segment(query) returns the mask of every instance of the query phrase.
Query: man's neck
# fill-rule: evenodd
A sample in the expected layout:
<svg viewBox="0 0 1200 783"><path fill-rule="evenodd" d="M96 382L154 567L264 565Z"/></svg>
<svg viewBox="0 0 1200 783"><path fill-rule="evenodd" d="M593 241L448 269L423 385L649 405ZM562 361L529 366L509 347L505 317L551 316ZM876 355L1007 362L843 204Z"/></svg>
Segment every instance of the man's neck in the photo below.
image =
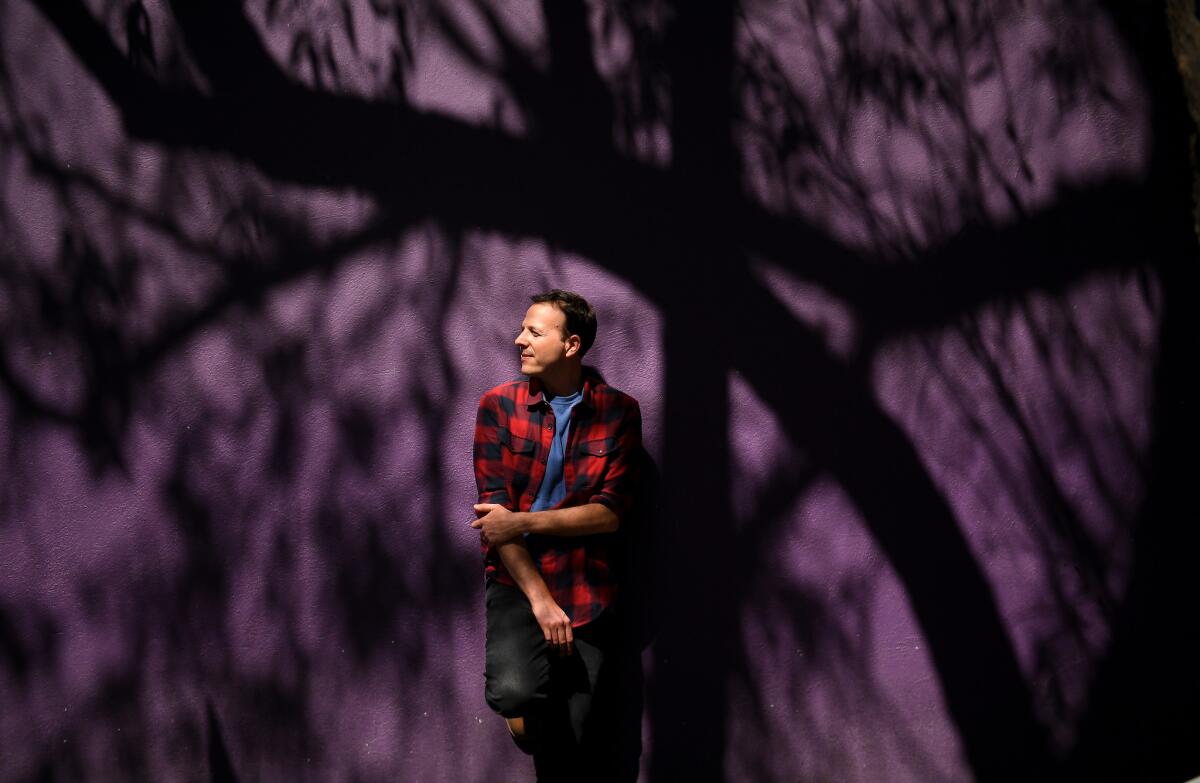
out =
<svg viewBox="0 0 1200 783"><path fill-rule="evenodd" d="M539 378L543 389L549 396L560 397L569 396L580 390L582 383L582 367L578 363L564 368L564 372L561 376L553 377L543 376Z"/></svg>

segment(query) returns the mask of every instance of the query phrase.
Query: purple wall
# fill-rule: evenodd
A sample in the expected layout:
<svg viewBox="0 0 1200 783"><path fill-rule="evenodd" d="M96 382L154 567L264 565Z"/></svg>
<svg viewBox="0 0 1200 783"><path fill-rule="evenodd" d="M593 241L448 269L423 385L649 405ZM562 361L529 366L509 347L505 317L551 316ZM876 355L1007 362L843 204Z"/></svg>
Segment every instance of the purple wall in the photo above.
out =
<svg viewBox="0 0 1200 783"><path fill-rule="evenodd" d="M482 583L471 506L470 433L478 395L517 372L510 343L530 292L558 285L586 293L602 316L593 364L642 403L647 446L661 473L657 515L641 542L649 572L642 780L844 781L1181 780L1200 773L1195 586L1183 577L1198 540L1182 448L1196 428L1177 362L1196 347L1184 120L1161 19L1097 2L657 3L247 3L2 1L0 33L0 780L526 780L531 771L482 700Z"/></svg>

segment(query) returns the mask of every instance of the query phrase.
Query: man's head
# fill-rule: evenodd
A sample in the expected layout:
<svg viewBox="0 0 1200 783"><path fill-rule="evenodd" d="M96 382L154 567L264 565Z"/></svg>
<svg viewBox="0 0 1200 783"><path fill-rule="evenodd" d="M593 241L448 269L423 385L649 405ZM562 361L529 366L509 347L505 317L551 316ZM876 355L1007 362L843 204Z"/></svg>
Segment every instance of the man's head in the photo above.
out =
<svg viewBox="0 0 1200 783"><path fill-rule="evenodd" d="M531 297L532 304L527 311L519 334L514 342L519 349L521 358L521 372L532 377L540 377L548 381L564 380L578 371L583 356L593 343L596 335L597 321L594 309L583 297L572 292L555 289Z"/></svg>

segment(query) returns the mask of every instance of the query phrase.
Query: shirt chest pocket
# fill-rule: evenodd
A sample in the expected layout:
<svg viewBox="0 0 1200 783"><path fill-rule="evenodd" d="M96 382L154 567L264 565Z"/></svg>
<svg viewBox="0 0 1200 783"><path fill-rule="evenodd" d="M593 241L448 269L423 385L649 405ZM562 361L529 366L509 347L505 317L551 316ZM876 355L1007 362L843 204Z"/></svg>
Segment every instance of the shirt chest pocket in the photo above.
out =
<svg viewBox="0 0 1200 783"><path fill-rule="evenodd" d="M581 457L590 457L605 458L610 456L618 450L618 442L616 438L612 437L603 438L584 441L577 446L577 454Z"/></svg>
<svg viewBox="0 0 1200 783"><path fill-rule="evenodd" d="M572 491L579 492L591 492L598 491L604 481L608 465L619 450L619 442L614 436L583 441L576 446L574 452L575 478Z"/></svg>
<svg viewBox="0 0 1200 783"><path fill-rule="evenodd" d="M527 466L532 460L537 444L532 440L515 435L508 428L502 427L498 432L498 439L502 447L501 458L507 464L513 466Z"/></svg>
<svg viewBox="0 0 1200 783"><path fill-rule="evenodd" d="M500 455L504 473L508 482L510 492L514 502L524 494L529 484L533 467L537 444L530 439L513 434L507 427L502 426L497 433L500 446Z"/></svg>

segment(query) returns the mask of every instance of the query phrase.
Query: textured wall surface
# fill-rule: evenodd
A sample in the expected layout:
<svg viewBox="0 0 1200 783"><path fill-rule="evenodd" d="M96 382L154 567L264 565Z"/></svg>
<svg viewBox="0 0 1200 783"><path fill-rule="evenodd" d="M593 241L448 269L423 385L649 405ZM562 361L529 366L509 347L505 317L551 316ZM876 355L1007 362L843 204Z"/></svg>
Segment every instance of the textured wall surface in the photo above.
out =
<svg viewBox="0 0 1200 783"><path fill-rule="evenodd" d="M1182 780L1200 773L1195 558L1194 391L1178 367L1196 349L1194 237L1189 234L1186 117L1159 15L1097 0L664 2L312 1L0 0L0 780L470 781L531 779L531 769L482 700L482 575L471 515L470 435L478 395L517 372L512 342L530 293L555 286L580 290L599 308L602 334L589 360L642 404L647 446L661 474L656 508L638 539L646 568L642 780L814 781Z"/></svg>

